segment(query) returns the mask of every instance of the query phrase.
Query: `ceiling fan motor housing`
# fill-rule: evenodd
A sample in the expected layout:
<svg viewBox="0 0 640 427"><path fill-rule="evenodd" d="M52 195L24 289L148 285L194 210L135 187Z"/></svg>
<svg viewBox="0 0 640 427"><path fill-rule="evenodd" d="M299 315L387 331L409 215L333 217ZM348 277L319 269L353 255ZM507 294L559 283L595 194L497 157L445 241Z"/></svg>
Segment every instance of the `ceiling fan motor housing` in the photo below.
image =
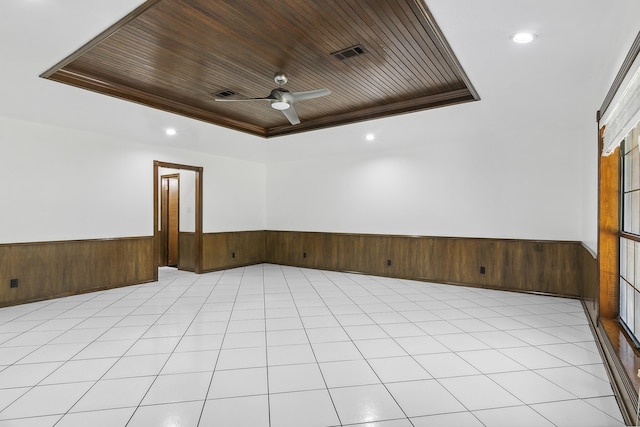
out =
<svg viewBox="0 0 640 427"><path fill-rule="evenodd" d="M277 73L276 75L275 73L274 79L275 83L281 86L287 83L288 80L285 74L283 73Z"/></svg>

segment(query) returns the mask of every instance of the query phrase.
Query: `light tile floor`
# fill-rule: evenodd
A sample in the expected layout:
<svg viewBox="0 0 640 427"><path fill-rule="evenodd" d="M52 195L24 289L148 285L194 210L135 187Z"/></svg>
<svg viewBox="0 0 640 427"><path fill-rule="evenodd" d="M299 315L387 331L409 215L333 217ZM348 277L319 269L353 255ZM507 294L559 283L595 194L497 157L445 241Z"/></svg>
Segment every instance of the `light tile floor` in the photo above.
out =
<svg viewBox="0 0 640 427"><path fill-rule="evenodd" d="M576 300L271 265L259 265L200 275L162 268L157 282L0 309L0 427L145 426L306 427L339 426L618 426L624 424L580 302Z"/></svg>

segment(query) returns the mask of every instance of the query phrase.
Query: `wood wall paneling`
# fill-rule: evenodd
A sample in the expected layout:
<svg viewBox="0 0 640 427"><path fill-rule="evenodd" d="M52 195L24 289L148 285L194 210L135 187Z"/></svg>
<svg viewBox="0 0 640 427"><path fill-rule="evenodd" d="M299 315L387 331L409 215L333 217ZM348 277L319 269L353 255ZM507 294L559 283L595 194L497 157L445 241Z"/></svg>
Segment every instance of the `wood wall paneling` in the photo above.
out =
<svg viewBox="0 0 640 427"><path fill-rule="evenodd" d="M203 234L203 271L213 271L228 268L257 264L264 262L265 256L265 232L261 230L257 231L229 232L209 233Z"/></svg>
<svg viewBox="0 0 640 427"><path fill-rule="evenodd" d="M155 256L152 237L129 238L13 244L0 244L0 306L4 306L79 293L153 281L153 260ZM18 288L9 288L9 281L16 277L19 281Z"/></svg>
<svg viewBox="0 0 640 427"><path fill-rule="evenodd" d="M480 286L509 290L542 292L567 296L579 296L581 292L580 242L432 237L422 236L413 237L402 236L276 231L266 231L266 261L271 263L332 270L359 272L384 276ZM481 267L485 267L485 273L481 273ZM389 259L392 265L386 265Z"/></svg>
<svg viewBox="0 0 640 427"><path fill-rule="evenodd" d="M585 269L584 264L590 256L578 242L531 241L519 240L378 235L308 232L267 231L253 231L208 233L203 235L202 271L211 271L266 262L277 264L341 271L348 271L392 277L477 286L508 290L541 292L569 296L583 295L585 277L590 277L589 288L593 294L593 265ZM145 239L118 239L103 241L96 245L84 242L61 242L54 244L34 244L37 250L29 251L30 245L0 245L0 263L6 284L15 275L14 260L19 259L22 264L19 276L32 283L29 273L43 278L37 291L29 286L19 287L19 298L0 297L4 303L56 296L75 292L93 285L78 282L96 277L95 288L152 280L154 269L149 251L153 252L152 243L148 242L149 247L139 246ZM195 272L197 256L195 233L180 232L179 269ZM85 258L96 262L77 262ZM482 266L486 269L484 275L479 271Z"/></svg>
<svg viewBox="0 0 640 427"><path fill-rule="evenodd" d="M179 248L178 249L178 269L183 270L194 272L195 270L195 233L191 232L179 232L178 244Z"/></svg>
<svg viewBox="0 0 640 427"><path fill-rule="evenodd" d="M486 285L491 283L489 276L496 277L497 269L494 265L490 265L488 261L492 256L492 246L492 242L475 239L420 237L421 256L419 261L420 269L418 277L427 280L454 283L472 283L478 285ZM485 267L485 274L480 274L480 267Z"/></svg>
<svg viewBox="0 0 640 427"><path fill-rule="evenodd" d="M579 296L579 275L578 256L579 242L555 242L551 244L547 242L512 241L507 244L503 252L505 259L508 259L510 268L506 270L503 279L506 286L512 286L519 290L530 291L535 291L560 295Z"/></svg>

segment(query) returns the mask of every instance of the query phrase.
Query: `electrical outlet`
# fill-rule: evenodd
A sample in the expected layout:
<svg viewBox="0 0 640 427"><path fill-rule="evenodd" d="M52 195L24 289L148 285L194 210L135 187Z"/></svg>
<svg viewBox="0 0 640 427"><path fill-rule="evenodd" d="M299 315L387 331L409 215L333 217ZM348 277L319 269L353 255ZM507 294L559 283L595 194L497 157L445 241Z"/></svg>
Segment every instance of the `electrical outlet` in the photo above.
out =
<svg viewBox="0 0 640 427"><path fill-rule="evenodd" d="M232 252L232 258L235 258L235 252Z"/></svg>
<svg viewBox="0 0 640 427"><path fill-rule="evenodd" d="M307 256L307 252L303 252L303 258L306 258Z"/></svg>
<svg viewBox="0 0 640 427"><path fill-rule="evenodd" d="M10 288L17 288L18 286L18 280L16 277L15 279L11 279L10 282Z"/></svg>
<svg viewBox="0 0 640 427"><path fill-rule="evenodd" d="M480 274L485 274L486 272L486 270L484 266L481 266L480 269Z"/></svg>
<svg viewBox="0 0 640 427"><path fill-rule="evenodd" d="M386 263L387 266L391 266L392 264L391 260L389 258Z"/></svg>

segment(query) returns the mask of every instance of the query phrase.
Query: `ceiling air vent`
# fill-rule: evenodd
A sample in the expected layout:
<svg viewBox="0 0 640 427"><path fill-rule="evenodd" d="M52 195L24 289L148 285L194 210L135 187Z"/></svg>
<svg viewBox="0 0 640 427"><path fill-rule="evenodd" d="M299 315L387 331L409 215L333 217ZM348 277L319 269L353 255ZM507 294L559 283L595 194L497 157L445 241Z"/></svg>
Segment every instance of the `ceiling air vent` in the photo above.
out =
<svg viewBox="0 0 640 427"><path fill-rule="evenodd" d="M214 97L223 98L229 97L234 95L237 94L233 91L228 89L224 89L213 94Z"/></svg>
<svg viewBox="0 0 640 427"><path fill-rule="evenodd" d="M331 53L331 55L340 60L345 60L357 56L364 54L366 51L362 45L357 45L335 52Z"/></svg>

